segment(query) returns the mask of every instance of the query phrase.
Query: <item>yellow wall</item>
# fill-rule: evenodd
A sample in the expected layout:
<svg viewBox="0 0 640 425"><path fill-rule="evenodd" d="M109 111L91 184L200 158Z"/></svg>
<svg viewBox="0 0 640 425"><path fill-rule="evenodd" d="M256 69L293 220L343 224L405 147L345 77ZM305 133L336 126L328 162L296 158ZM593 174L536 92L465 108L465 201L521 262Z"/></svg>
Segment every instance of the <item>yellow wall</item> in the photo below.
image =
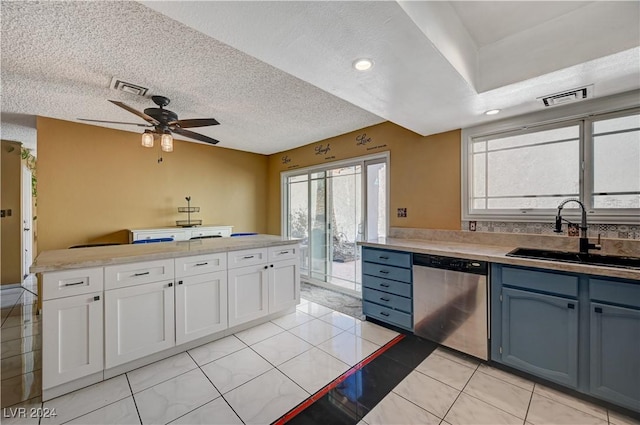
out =
<svg viewBox="0 0 640 425"><path fill-rule="evenodd" d="M281 225L280 212L280 172L386 151L390 151L390 226L441 229L460 229L460 195L461 191L460 164L460 130L453 131L424 137L391 123L388 122L273 155L269 156L269 178L268 233L279 234ZM407 217L403 218L397 217L397 208L407 208ZM316 155L317 150L326 149L328 145L330 150Z"/></svg>
<svg viewBox="0 0 640 425"><path fill-rule="evenodd" d="M0 254L1 271L0 284L18 284L22 282L22 230L21 179L22 175L21 160L21 144L17 142L3 141L1 143L2 148L1 155L1 208L5 210L11 209L11 215L0 219L1 233L1 241Z"/></svg>
<svg viewBox="0 0 640 425"><path fill-rule="evenodd" d="M177 207L186 206L185 196L192 196L191 205L202 209L191 217L203 220L203 224L233 225L235 232L255 231L264 233L267 229L266 213L268 160L266 156L195 143L175 140L173 152L163 154L163 163L157 162L160 151L158 142L153 149L141 147L139 134L47 118L37 117L38 147L38 247L40 251L67 247L108 238L113 234L116 239L125 242L123 229L168 226L175 225L175 220L186 219L186 214L177 213Z"/></svg>

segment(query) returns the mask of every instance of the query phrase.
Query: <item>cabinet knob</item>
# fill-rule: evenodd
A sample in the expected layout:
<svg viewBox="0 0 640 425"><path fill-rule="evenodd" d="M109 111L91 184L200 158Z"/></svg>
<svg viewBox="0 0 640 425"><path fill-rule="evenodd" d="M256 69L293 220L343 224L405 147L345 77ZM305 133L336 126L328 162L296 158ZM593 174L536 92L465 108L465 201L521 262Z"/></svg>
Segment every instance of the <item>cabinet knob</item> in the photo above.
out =
<svg viewBox="0 0 640 425"><path fill-rule="evenodd" d="M98 301L100 300L100 296L94 296L93 299L94 301Z"/></svg>
<svg viewBox="0 0 640 425"><path fill-rule="evenodd" d="M575 304L571 303L568 303L567 306L570 309L575 309Z"/></svg>
<svg viewBox="0 0 640 425"><path fill-rule="evenodd" d="M269 266L272 268L275 266L272 264Z"/></svg>
<svg viewBox="0 0 640 425"><path fill-rule="evenodd" d="M171 283L168 284L168 287L172 287L173 285L172 281Z"/></svg>
<svg viewBox="0 0 640 425"><path fill-rule="evenodd" d="M384 312L380 312L380 314L386 317L390 316L389 315L389 313Z"/></svg>
<svg viewBox="0 0 640 425"><path fill-rule="evenodd" d="M178 280L178 285L182 285L183 283L183 282L181 279L179 282Z"/></svg>
<svg viewBox="0 0 640 425"><path fill-rule="evenodd" d="M265 264L264 269L268 269L268 266L266 265Z"/></svg>
<svg viewBox="0 0 640 425"><path fill-rule="evenodd" d="M595 307L594 312L597 313L602 313L602 308L598 307Z"/></svg>

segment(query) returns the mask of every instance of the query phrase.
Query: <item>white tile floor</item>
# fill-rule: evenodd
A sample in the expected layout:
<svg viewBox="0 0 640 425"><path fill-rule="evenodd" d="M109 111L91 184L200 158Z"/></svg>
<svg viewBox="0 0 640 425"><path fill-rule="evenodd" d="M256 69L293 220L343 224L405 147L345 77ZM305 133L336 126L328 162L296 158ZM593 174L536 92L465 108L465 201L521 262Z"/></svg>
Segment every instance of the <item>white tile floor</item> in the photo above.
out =
<svg viewBox="0 0 640 425"><path fill-rule="evenodd" d="M10 406L55 408L56 417L42 419L9 417L8 409L3 410L2 424L158 424L236 424L271 423L396 336L395 332L368 322L363 322L303 299L296 312L255 327L49 401L42 404L38 397ZM444 424L458 425L481 424L640 424L632 419L483 364L475 360L441 348L430 355L363 419L362 424ZM14 355L20 347L31 351L17 355L32 357L18 362L31 368L28 373L13 370L15 355L6 360L3 352L2 379L3 393L12 394L15 378L24 385L29 374L39 377L40 352L34 338L26 342L27 337L39 335L38 317L28 308L21 307L18 321L10 320L9 310L23 301L26 306L35 298L16 289L1 295L3 307L2 348ZM40 384L31 382L30 389Z"/></svg>
<svg viewBox="0 0 640 425"><path fill-rule="evenodd" d="M370 425L398 423L407 424L440 424L444 425L497 424L539 425L544 424L575 425L640 424L638 421L615 412L508 373L439 347L386 396L361 422Z"/></svg>

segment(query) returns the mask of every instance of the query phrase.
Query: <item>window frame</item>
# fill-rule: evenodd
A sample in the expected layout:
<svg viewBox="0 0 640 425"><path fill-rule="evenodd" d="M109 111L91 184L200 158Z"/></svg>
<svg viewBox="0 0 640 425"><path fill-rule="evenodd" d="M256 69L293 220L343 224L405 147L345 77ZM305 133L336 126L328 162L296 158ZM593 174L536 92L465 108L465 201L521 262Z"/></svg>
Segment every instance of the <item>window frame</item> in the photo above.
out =
<svg viewBox="0 0 640 425"><path fill-rule="evenodd" d="M578 199L584 203L591 221L599 223L640 224L640 209L630 208L625 209L593 208L594 166L594 144L592 132L594 122L640 113L639 101L640 97L638 90L621 96L584 102L585 104L577 104L504 120L462 130L461 143L461 169L462 173L461 186L462 221L490 221L551 222L558 209L502 209L480 210L473 209L472 199L473 189L473 144L480 140L498 136L503 137L536 132L579 124L579 158L574 159L580 162L579 189ZM580 212L578 208L570 208L568 204L564 211L565 215L579 220ZM566 198L558 197L558 204Z"/></svg>

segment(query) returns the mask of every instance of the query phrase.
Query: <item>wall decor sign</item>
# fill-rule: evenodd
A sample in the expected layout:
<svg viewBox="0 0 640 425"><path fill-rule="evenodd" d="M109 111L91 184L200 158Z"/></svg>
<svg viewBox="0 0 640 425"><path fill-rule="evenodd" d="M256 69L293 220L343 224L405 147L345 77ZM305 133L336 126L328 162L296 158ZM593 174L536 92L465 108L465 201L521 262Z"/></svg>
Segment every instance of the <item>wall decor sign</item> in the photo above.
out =
<svg viewBox="0 0 640 425"><path fill-rule="evenodd" d="M281 158L282 164L287 164L291 162L291 158L290 158L286 155Z"/></svg>
<svg viewBox="0 0 640 425"><path fill-rule="evenodd" d="M314 148L315 154L316 155L327 155L327 154L331 149L330 144L327 144L326 147L322 144L319 145ZM335 159L335 155L331 155L333 156L325 156L324 159L326 160L330 160Z"/></svg>
<svg viewBox="0 0 640 425"><path fill-rule="evenodd" d="M371 137L367 137L366 133L363 133L363 134L356 136L356 145L365 145L368 143L372 142L372 138Z"/></svg>
<svg viewBox="0 0 640 425"><path fill-rule="evenodd" d="M321 145L315 147L315 155L325 155L331 150L330 145L331 144L327 144L326 147L322 144L319 144Z"/></svg>
<svg viewBox="0 0 640 425"><path fill-rule="evenodd" d="M367 151L379 149L386 148L387 146L387 144L381 144L383 145L379 145L366 148Z"/></svg>

